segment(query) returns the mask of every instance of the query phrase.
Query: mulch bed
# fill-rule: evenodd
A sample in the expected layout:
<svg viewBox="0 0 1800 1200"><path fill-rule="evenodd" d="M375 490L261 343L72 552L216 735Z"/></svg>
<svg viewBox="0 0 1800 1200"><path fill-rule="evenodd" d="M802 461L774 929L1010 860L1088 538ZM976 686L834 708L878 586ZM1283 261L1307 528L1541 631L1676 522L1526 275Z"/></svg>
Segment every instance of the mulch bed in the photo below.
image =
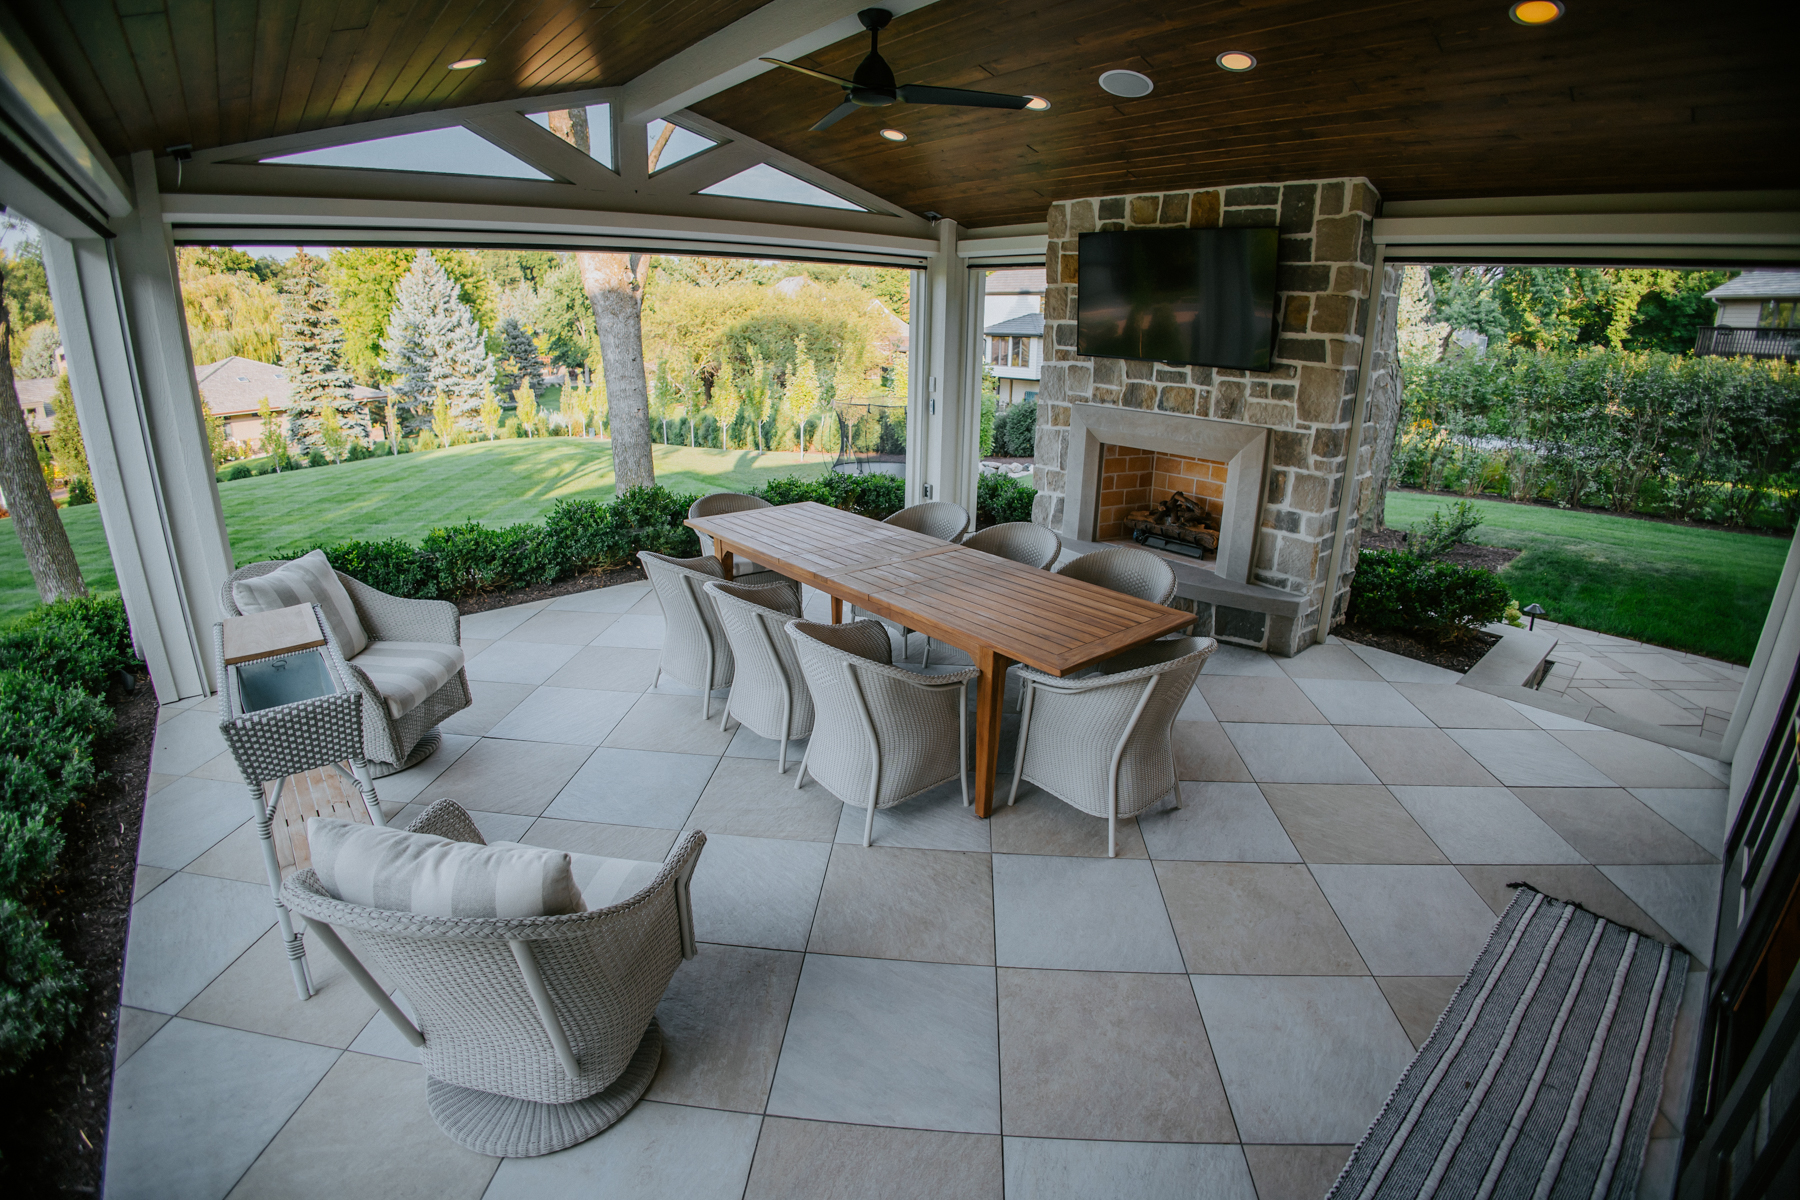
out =
<svg viewBox="0 0 1800 1200"><path fill-rule="evenodd" d="M641 568L633 567L583 574L549 584L518 589L483 593L456 601L460 615L471 615L495 609L570 595L618 584L645 580L647 576Z"/></svg>
<svg viewBox="0 0 1800 1200"><path fill-rule="evenodd" d="M1459 566L1482 568L1496 572L1521 554L1519 549L1471 543L1456 543L1449 551L1440 556L1440 560ZM1406 550L1408 534L1400 530L1389 528L1375 533L1366 532L1361 535L1360 548L1390 551Z"/></svg>
<svg viewBox="0 0 1800 1200"><path fill-rule="evenodd" d="M66 840L56 872L30 901L70 960L82 971L88 986L79 1019L58 1045L38 1053L19 1073L0 1082L0 1174L10 1195L96 1195L100 1184L107 1125L120 979L157 705L146 675L138 674L134 691L117 687L108 699L116 714L116 730L96 747L97 766L105 778L92 794L71 806L62 819Z"/></svg>
<svg viewBox="0 0 1800 1200"><path fill-rule="evenodd" d="M1467 640L1447 644L1425 641L1403 633L1369 630L1347 622L1330 631L1340 638L1465 674L1501 639L1497 635L1476 631Z"/></svg>

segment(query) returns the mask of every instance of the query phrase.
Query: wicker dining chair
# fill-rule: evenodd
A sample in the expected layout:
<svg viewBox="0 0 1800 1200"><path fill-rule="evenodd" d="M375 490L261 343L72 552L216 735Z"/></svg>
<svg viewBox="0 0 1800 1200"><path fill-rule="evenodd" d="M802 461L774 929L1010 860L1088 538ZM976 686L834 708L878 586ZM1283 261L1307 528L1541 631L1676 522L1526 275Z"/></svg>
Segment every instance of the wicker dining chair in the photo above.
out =
<svg viewBox="0 0 1800 1200"><path fill-rule="evenodd" d="M1061 554L1061 540L1052 530L1031 522L1010 522L992 526L968 535L962 542L962 546L1040 570L1048 570ZM932 640L927 634L922 664L928 667Z"/></svg>
<svg viewBox="0 0 1800 1200"><path fill-rule="evenodd" d="M745 584L714 581L703 585L716 607L733 654L734 675L721 718L721 730L732 716L761 737L779 740L778 773L784 773L789 740L810 735L814 722L813 704L790 639L783 632L787 622L801 616L799 587L787 579L777 583Z"/></svg>
<svg viewBox="0 0 1800 1200"><path fill-rule="evenodd" d="M653 1014L677 967L697 953L688 887L706 837L695 830L680 840L661 866L570 855L615 878L653 876L634 893L589 911L523 918L445 917L368 907L333 898L313 869L300 870L283 884L282 896L419 1054L427 1073L427 1107L447 1137L480 1154L505 1157L543 1155L579 1143L620 1120L648 1087L660 1060L663 1042ZM407 828L455 841L485 844L466 811L453 801L439 800ZM351 930L364 954L409 1001L416 1015L409 1019L339 934Z"/></svg>
<svg viewBox="0 0 1800 1200"><path fill-rule="evenodd" d="M743 493L721 492L700 496L690 506L687 518L692 519L774 507L769 502L759 497ZM747 578L752 576L778 575L773 569L740 556L734 556L733 575L735 581L764 582L768 580ZM706 533L698 533L702 554L708 556L714 555L714 540Z"/></svg>
<svg viewBox="0 0 1800 1200"><path fill-rule="evenodd" d="M1165 606L1175 596L1176 582L1173 570L1163 559L1147 550L1125 546L1115 546L1081 555L1058 570L1058 574Z"/></svg>
<svg viewBox="0 0 1800 1200"><path fill-rule="evenodd" d="M970 524L968 511L960 505L947 501L931 501L901 509L884 519L883 523L954 543L958 541ZM880 618L875 618L900 630L901 639L901 659L905 659L909 653L911 629L899 623ZM851 614L853 619L862 611L852 606ZM925 656L928 664L929 644L928 638Z"/></svg>
<svg viewBox="0 0 1800 1200"><path fill-rule="evenodd" d="M388 595L342 572L333 572L349 598L367 641L366 647L347 656L347 664L362 696L364 754L371 777L384 777L417 764L435 752L441 743L440 722L473 703L460 642L460 619L456 606L448 601L409 599ZM234 571L221 588L220 606L223 617L245 615L233 588L240 581L260 579L290 564L278 560L254 563Z"/></svg>
<svg viewBox="0 0 1800 1200"><path fill-rule="evenodd" d="M1177 807L1180 801L1171 728L1206 659L1218 648L1215 639L1191 637L1150 642L1103 663L1098 674L1074 678L1059 678L1022 666L1023 710L1008 806L1016 800L1020 779L1026 779L1078 810L1108 820L1108 857L1116 856L1117 820L1139 814L1174 792Z"/></svg>
<svg viewBox="0 0 1800 1200"><path fill-rule="evenodd" d="M967 684L980 675L976 667L929 677L892 666L887 632L880 622L867 620L835 625L796 620L786 626L815 708L813 732L795 784L799 789L808 771L846 805L866 809L863 846L871 845L875 810L893 806L953 779L961 780L964 805L969 804L967 768Z"/></svg>
<svg viewBox="0 0 1800 1200"><path fill-rule="evenodd" d="M665 673L684 686L700 688L703 705L703 719L710 719L710 702L713 690L731 685L734 675L734 658L715 606L703 589L706 583L723 579L722 567L714 557L680 559L644 550L638 556L659 599L666 625L659 661L658 680Z"/></svg>

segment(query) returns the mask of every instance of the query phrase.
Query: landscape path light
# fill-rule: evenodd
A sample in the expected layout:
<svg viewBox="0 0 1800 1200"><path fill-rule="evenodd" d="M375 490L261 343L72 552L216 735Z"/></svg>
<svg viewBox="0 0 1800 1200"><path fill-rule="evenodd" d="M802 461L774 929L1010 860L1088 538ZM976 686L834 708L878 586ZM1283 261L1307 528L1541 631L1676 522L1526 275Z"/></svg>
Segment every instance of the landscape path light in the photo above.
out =
<svg viewBox="0 0 1800 1200"><path fill-rule="evenodd" d="M1534 602L1521 610L1529 619L1528 631L1535 631L1535 617L1545 614L1546 610L1540 605Z"/></svg>

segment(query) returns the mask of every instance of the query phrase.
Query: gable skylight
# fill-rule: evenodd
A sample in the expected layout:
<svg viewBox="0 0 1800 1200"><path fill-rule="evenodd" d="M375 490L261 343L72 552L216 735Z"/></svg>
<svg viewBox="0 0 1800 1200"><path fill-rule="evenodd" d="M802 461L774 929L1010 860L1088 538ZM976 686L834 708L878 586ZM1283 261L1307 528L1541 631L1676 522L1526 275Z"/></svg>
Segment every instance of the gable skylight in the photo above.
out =
<svg viewBox="0 0 1800 1200"><path fill-rule="evenodd" d="M577 136L564 139L569 140L596 161L609 168L613 168L612 138L609 105L602 103L587 106L583 109L561 110L527 114L529 119L561 137L565 137L551 122L569 128ZM581 145L579 121L563 124L573 114L585 115L587 145Z"/></svg>
<svg viewBox="0 0 1800 1200"><path fill-rule="evenodd" d="M701 190L698 194L760 200L854 211L869 211L863 207L764 163L754 166Z"/></svg>
<svg viewBox="0 0 1800 1200"><path fill-rule="evenodd" d="M658 118L646 125L646 149L650 158L649 172L653 174L700 153L718 144L715 140ZM663 143L659 152L659 142Z"/></svg>
<svg viewBox="0 0 1800 1200"><path fill-rule="evenodd" d="M260 159L263 163L393 171L435 173L547 181L552 178L465 127L454 127L404 134Z"/></svg>

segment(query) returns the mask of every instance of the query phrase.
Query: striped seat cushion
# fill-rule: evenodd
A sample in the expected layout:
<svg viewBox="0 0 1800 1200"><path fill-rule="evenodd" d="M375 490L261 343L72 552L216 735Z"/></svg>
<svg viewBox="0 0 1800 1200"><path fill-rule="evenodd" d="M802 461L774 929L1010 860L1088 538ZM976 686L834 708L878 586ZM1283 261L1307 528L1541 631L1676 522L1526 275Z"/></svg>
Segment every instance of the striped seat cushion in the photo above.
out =
<svg viewBox="0 0 1800 1200"><path fill-rule="evenodd" d="M327 891L340 900L373 908L457 918L514 918L585 912L584 900L573 875L570 853L514 844L480 845L396 828L371 826L332 818L312 817L306 823L312 868Z"/></svg>
<svg viewBox="0 0 1800 1200"><path fill-rule="evenodd" d="M349 660L362 653L370 641L347 591L322 551L315 550L264 575L237 580L232 585L232 596L239 609L246 614L275 610L299 604L317 603L343 656Z"/></svg>
<svg viewBox="0 0 1800 1200"><path fill-rule="evenodd" d="M572 876L588 911L595 911L629 900L648 886L662 868L662 863L616 859L570 852ZM502 841L490 844L497 847L519 845Z"/></svg>
<svg viewBox="0 0 1800 1200"><path fill-rule="evenodd" d="M464 655L460 646L443 643L380 641L369 643L367 648L349 661L365 672L386 703L391 716L397 719L416 708L464 668Z"/></svg>

